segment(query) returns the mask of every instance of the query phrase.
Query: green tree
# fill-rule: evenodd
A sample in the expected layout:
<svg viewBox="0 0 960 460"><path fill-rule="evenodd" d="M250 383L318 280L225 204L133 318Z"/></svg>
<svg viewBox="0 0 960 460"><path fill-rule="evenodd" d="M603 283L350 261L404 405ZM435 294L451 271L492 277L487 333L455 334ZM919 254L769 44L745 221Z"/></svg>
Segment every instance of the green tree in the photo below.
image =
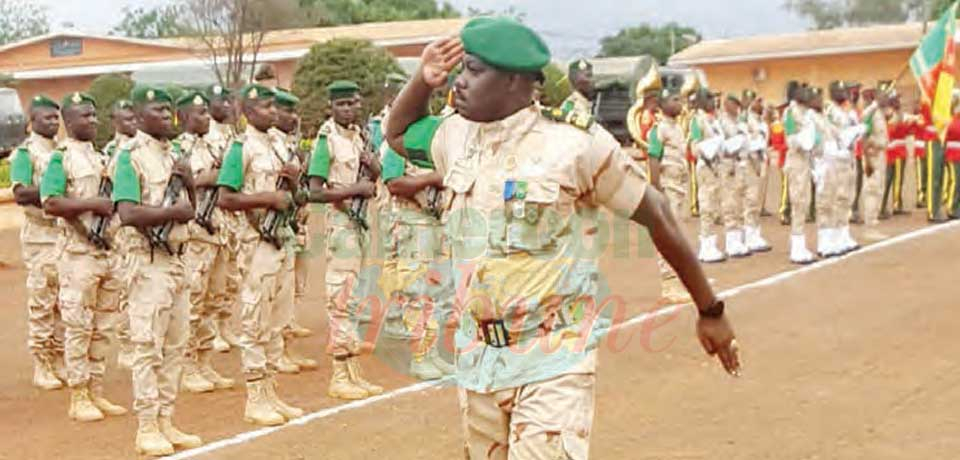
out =
<svg viewBox="0 0 960 460"><path fill-rule="evenodd" d="M95 144L100 148L104 148L114 134L110 118L113 105L118 100L128 98L134 83L130 78L121 74L107 74L98 77L92 82L88 92L97 102L97 113L99 124Z"/></svg>
<svg viewBox="0 0 960 460"><path fill-rule="evenodd" d="M892 24L936 18L951 4L953 0L785 0L784 8L812 21L815 29L828 29L849 26L859 26L877 24Z"/></svg>
<svg viewBox="0 0 960 460"><path fill-rule="evenodd" d="M112 29L112 33L129 37L142 38L159 38L180 36L189 34L189 29L185 24L183 16L183 4L173 3L152 8L136 7L138 8L123 7L123 20Z"/></svg>
<svg viewBox="0 0 960 460"><path fill-rule="evenodd" d="M551 106L555 107L561 105L564 100L572 93L572 88L565 71L551 62L543 71L546 78L541 88L541 104L545 106Z"/></svg>
<svg viewBox="0 0 960 460"><path fill-rule="evenodd" d="M370 41L351 39L336 39L328 42L314 45L306 56L301 59L295 72L292 90L302 101L301 114L304 136L313 137L321 124L327 118L329 104L326 88L332 81L344 79L355 81L360 85L366 113L375 113L383 106L383 86L387 73L403 72L394 57L385 49L375 46Z"/></svg>
<svg viewBox="0 0 960 460"><path fill-rule="evenodd" d="M0 45L1 45L44 34L49 31L49 22L47 16L47 8L34 2L22 0L0 0Z"/></svg>
<svg viewBox="0 0 960 460"><path fill-rule="evenodd" d="M646 24L621 30L616 35L606 37L601 40L601 47L600 57L651 55L661 64L665 63L671 55L698 42L701 36L695 29L672 22L659 27Z"/></svg>
<svg viewBox="0 0 960 460"><path fill-rule="evenodd" d="M444 2L441 6L434 0L298 0L305 17L312 21L314 26L322 26L394 21L460 17L459 13L451 4Z"/></svg>

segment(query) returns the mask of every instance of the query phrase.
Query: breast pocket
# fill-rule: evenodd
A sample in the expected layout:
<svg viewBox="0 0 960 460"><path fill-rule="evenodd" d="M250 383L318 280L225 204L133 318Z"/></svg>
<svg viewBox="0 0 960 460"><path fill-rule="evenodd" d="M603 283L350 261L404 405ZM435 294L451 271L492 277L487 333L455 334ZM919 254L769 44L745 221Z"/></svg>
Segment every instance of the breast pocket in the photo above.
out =
<svg viewBox="0 0 960 460"><path fill-rule="evenodd" d="M555 247L563 227L563 220L561 216L559 204L561 191L559 182L544 180L529 181L525 196L512 199L505 203L505 213L506 229L504 241L509 250L519 250L534 253L544 251Z"/></svg>
<svg viewBox="0 0 960 460"><path fill-rule="evenodd" d="M279 170L279 166L273 162L273 158L265 155L261 155L253 160L251 164L250 169L252 176L252 185L256 191L260 191L275 190Z"/></svg>

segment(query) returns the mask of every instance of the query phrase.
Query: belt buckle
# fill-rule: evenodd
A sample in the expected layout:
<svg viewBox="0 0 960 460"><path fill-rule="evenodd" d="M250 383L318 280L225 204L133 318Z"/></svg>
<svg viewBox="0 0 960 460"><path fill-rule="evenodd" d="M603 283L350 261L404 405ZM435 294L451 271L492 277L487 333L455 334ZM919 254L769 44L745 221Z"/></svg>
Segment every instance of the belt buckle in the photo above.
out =
<svg viewBox="0 0 960 460"><path fill-rule="evenodd" d="M489 346L496 348L502 348L510 346L509 334L502 319L498 319L496 320L491 320L479 321L479 326L484 342Z"/></svg>

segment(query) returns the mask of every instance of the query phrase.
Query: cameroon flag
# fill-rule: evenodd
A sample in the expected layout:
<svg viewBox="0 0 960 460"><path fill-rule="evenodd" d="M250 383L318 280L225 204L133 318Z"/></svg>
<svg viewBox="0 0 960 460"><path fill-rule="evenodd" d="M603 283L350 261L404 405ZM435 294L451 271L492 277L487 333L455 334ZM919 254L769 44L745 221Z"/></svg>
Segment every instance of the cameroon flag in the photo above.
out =
<svg viewBox="0 0 960 460"><path fill-rule="evenodd" d="M954 37L956 30L957 3L955 1L945 12L935 25L921 41L919 46L910 59L910 67L922 91L923 100L930 103L932 107L931 113L934 126L942 139L951 120L951 98L955 82L956 60Z"/></svg>

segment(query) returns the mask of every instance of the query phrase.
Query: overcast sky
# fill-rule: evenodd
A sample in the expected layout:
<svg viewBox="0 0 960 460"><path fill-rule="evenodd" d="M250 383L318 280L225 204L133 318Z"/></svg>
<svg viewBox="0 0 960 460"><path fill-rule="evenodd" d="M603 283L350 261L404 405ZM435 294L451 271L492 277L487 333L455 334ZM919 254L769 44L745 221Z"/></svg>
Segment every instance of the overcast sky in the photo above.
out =
<svg viewBox="0 0 960 460"><path fill-rule="evenodd" d="M502 11L512 6L526 14L526 22L545 36L557 57L564 58L596 54L601 37L615 33L620 28L645 22L660 24L673 21L692 26L709 38L715 38L800 31L809 27L808 22L781 10L781 0L449 0L464 13L469 6L482 10ZM104 33L119 21L123 6L153 6L165 4L170 0L33 0L48 6L52 22L55 26L66 21L74 23L78 29L89 32Z"/></svg>

